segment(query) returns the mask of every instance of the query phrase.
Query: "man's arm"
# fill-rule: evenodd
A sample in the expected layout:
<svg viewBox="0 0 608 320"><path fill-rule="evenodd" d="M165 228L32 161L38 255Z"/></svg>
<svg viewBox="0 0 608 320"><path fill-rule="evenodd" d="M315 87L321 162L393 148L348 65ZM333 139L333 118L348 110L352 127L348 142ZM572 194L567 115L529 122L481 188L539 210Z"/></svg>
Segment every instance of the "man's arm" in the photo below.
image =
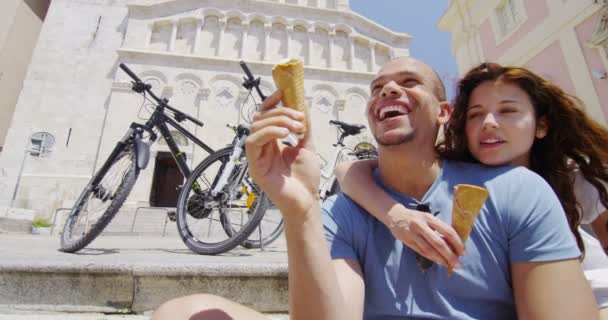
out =
<svg viewBox="0 0 608 320"><path fill-rule="evenodd" d="M363 307L363 282L358 265L351 262L332 261L324 235L318 193L320 170L315 150L312 144L310 129L306 131L296 147L287 147L279 142L291 132L300 134L303 127L310 128L307 118L302 113L286 108L274 108L281 99L281 93L276 93L266 99L260 112L255 115L246 147L250 175L280 210L284 219L288 253L290 312L292 319L299 320L309 319L332 320L361 319Z"/></svg>
<svg viewBox="0 0 608 320"><path fill-rule="evenodd" d="M584 276L579 259L580 253L559 200L546 180L518 166L492 182L498 186L493 189L500 197L494 197L498 208L505 210L500 216L507 241L511 265L513 291L519 318L524 320L531 319L598 319L598 308L590 286ZM505 190L499 187L508 186ZM503 177L506 181L498 181Z"/></svg>
<svg viewBox="0 0 608 320"><path fill-rule="evenodd" d="M342 259L332 260L327 245L324 235L318 207L309 214L309 219L304 223L294 224L286 222L285 231L287 243L289 274L290 313L292 319L363 319L364 284L360 266L358 262L350 259L346 260Z"/></svg>
<svg viewBox="0 0 608 320"><path fill-rule="evenodd" d="M538 320L598 319L598 309L588 283L584 278L578 258L560 261L513 263L512 269L514 293L518 317L521 320L533 319Z"/></svg>

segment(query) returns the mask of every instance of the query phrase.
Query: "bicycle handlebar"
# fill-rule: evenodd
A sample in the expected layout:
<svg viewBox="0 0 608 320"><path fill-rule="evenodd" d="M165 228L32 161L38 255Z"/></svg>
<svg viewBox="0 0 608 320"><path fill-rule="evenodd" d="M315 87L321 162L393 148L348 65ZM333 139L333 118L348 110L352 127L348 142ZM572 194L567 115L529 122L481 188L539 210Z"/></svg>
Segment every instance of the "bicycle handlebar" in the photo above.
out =
<svg viewBox="0 0 608 320"><path fill-rule="evenodd" d="M135 82L142 82L141 79L139 79L135 73L123 63L120 63L119 66L122 70L126 72Z"/></svg>
<svg viewBox="0 0 608 320"><path fill-rule="evenodd" d="M145 83L129 68L123 63L120 63L119 66L128 75L134 80L134 86L141 86L141 89L145 90L159 105L170 110L176 114L175 118L179 121L180 118L189 120L197 125L202 127L203 123L187 114L180 111L170 106L166 98L160 98L155 95L151 90L151 85Z"/></svg>
<svg viewBox="0 0 608 320"><path fill-rule="evenodd" d="M260 78L255 78L245 62L244 61L240 61L240 65L247 77L244 78L245 82L243 84L244 87L248 89L255 88L258 94L262 100L263 102L266 98L266 97L262 92L259 86L260 80Z"/></svg>

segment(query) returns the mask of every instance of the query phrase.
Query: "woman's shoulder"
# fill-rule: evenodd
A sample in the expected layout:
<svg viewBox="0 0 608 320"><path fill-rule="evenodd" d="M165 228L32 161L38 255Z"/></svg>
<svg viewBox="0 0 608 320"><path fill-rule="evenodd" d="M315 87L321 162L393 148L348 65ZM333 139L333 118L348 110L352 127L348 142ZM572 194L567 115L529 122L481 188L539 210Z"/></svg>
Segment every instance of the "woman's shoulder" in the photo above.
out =
<svg viewBox="0 0 608 320"><path fill-rule="evenodd" d="M547 181L534 172L522 166L489 166L478 163L463 162L455 161L446 161L446 167L448 167L451 174L478 180L486 183L503 185L515 183L518 184L524 183L531 184L541 184L548 187Z"/></svg>

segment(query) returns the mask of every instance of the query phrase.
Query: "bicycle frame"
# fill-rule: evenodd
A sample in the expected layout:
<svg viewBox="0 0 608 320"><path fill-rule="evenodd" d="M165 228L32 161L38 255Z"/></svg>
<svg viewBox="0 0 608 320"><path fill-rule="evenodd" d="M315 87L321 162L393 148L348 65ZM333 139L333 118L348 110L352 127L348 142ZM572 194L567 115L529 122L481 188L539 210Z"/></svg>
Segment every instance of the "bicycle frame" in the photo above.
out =
<svg viewBox="0 0 608 320"><path fill-rule="evenodd" d="M179 124L180 121L188 120L199 126L203 126L202 122L172 107L168 104L169 100L165 98L158 98L151 90L151 85L144 83L125 65L122 63L118 66L124 71L134 80L132 90L146 97L146 93L150 95L156 103L154 112L144 125L136 123L131 124L130 130L136 130L137 134L133 135L133 131L128 131L126 136L120 141L126 143L129 137L135 141L140 140L144 130L151 133L147 145L148 149L153 142L158 138L153 129L157 128L161 135L165 140L170 151L180 171L184 177L188 177L191 172L185 160L185 153L182 153L170 132L167 125L169 125L176 129L185 136L210 154L215 151ZM173 118L165 114L165 109L174 112ZM119 152L121 147L118 144L114 152Z"/></svg>
<svg viewBox="0 0 608 320"><path fill-rule="evenodd" d="M217 183L211 191L211 194L214 198L222 190L227 183L230 175L231 175L234 168L238 163L244 150L245 141L248 135L243 133L239 138L237 142L233 146L233 150L228 161L223 169L219 179ZM244 159L244 164L237 180L240 181L245 172L247 168L247 163Z"/></svg>
<svg viewBox="0 0 608 320"><path fill-rule="evenodd" d="M158 118L162 118L153 124L153 125L158 128L161 135L165 140L172 155L177 164L180 171L184 177L188 177L190 174L190 169L186 162L185 153L182 152L169 131L167 124L168 124L177 130L200 147L210 154L216 151L213 149L199 139L184 128L174 120L162 113Z"/></svg>
<svg viewBox="0 0 608 320"><path fill-rule="evenodd" d="M319 193L322 199L323 199L331 189L335 182L336 178L334 172L334 170L343 152L347 152L346 158L352 160L356 159L353 152L350 148L336 144L334 153L332 156L332 162L331 166L326 166L326 168L329 168L329 172L322 169L321 171L321 175L325 180L321 185L319 189Z"/></svg>

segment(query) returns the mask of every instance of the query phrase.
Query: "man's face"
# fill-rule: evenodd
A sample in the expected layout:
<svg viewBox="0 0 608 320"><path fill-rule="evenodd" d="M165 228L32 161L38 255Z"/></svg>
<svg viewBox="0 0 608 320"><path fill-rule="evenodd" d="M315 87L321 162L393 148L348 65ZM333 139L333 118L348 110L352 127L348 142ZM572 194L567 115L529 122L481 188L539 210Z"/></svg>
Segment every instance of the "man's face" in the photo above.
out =
<svg viewBox="0 0 608 320"><path fill-rule="evenodd" d="M371 96L368 102L367 115L371 131L378 143L383 146L399 145L419 139L429 139L429 143L435 144L437 134L439 107L440 103L434 93L437 84L434 73L430 67L414 59L406 58L399 58L389 62L383 66L371 84Z"/></svg>

